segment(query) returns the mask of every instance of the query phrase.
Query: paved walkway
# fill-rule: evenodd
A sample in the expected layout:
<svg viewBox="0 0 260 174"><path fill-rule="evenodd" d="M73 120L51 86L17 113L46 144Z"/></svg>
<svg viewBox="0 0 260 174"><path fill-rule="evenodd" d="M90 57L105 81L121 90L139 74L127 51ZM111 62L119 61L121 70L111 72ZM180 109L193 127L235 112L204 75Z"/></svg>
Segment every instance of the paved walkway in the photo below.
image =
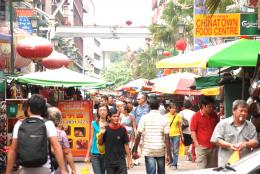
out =
<svg viewBox="0 0 260 174"><path fill-rule="evenodd" d="M177 173L181 171L193 170L196 169L196 164L189 161L184 160L184 157L181 156L179 157L178 170L176 170L172 169L167 166L166 169L166 173L169 174L173 173ZM141 165L139 166L135 166L127 172L130 174L145 174L145 167L144 160L142 157ZM77 174L81 174L83 168L86 168L87 164L83 162L76 162L77 172ZM84 173L87 174L94 174L91 167L90 168L90 173Z"/></svg>

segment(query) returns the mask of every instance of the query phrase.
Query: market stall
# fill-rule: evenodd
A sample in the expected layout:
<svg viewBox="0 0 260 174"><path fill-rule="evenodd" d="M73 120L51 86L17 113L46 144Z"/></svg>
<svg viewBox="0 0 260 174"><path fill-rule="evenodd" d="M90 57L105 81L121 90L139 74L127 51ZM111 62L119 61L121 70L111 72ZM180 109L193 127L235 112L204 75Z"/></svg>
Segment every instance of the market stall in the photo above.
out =
<svg viewBox="0 0 260 174"><path fill-rule="evenodd" d="M72 151L73 157L79 160L83 160L86 156L90 134L90 124L93 119L93 104L91 100L84 100L81 95L79 87L96 88L101 88L106 86L106 82L101 80L78 73L64 67L59 69L33 73L17 77L16 81L20 84L26 84L26 86L30 86L30 92L33 93L37 92L44 96L49 103L54 97L56 101L55 105L61 110L63 118L62 127L66 132L68 136ZM23 116L22 104L25 99L7 99L7 114L9 121L8 122L10 126L9 133L13 132L12 131L12 126L21 115Z"/></svg>

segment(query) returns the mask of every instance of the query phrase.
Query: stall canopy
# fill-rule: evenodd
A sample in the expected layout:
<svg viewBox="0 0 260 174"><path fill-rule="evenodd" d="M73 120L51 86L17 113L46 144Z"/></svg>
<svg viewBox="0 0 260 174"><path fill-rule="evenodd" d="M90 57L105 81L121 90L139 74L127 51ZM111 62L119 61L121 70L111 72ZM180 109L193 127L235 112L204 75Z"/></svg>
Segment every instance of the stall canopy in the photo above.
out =
<svg viewBox="0 0 260 174"><path fill-rule="evenodd" d="M191 94L198 95L199 93L199 91L192 90L191 91L190 86L192 86L195 81L195 77L199 77L199 76L192 73L189 73L186 72L182 73L177 73L166 76L160 78L154 79L149 82L154 83L154 87L153 91L158 92L164 93L179 94Z"/></svg>
<svg viewBox="0 0 260 174"><path fill-rule="evenodd" d="M252 67L256 66L257 58L258 58L258 54L260 50L260 41L244 39L240 39L242 40L239 40L235 43L229 46L218 52L209 58L208 63L208 67L220 67L235 66Z"/></svg>
<svg viewBox="0 0 260 174"><path fill-rule="evenodd" d="M29 74L26 74L22 76L17 77L17 81L23 83L35 85L48 86L72 87L80 87L82 86L94 88L101 88L106 86L106 82L103 81L77 72L71 70L64 67L63 68L52 70L42 72L38 72Z"/></svg>
<svg viewBox="0 0 260 174"><path fill-rule="evenodd" d="M219 82L222 76L218 75L214 75L210 76L198 77L195 79L195 83L196 89L201 89L210 88L218 86L218 82Z"/></svg>
<svg viewBox="0 0 260 174"><path fill-rule="evenodd" d="M260 49L260 42L255 40L240 39L238 40L214 46L199 50L187 52L188 53L183 54L173 57L161 60L162 61L157 62L156 67L159 68L185 68L200 67L204 68L209 67L213 67L236 66L256 66L257 56Z"/></svg>
<svg viewBox="0 0 260 174"><path fill-rule="evenodd" d="M141 78L139 79L133 80L124 85L117 88L116 90L132 91L138 91L142 90L143 87L147 85L148 80L146 79Z"/></svg>
<svg viewBox="0 0 260 174"><path fill-rule="evenodd" d="M3 42L9 42L11 38L11 35L10 34L0 33L0 43Z"/></svg>

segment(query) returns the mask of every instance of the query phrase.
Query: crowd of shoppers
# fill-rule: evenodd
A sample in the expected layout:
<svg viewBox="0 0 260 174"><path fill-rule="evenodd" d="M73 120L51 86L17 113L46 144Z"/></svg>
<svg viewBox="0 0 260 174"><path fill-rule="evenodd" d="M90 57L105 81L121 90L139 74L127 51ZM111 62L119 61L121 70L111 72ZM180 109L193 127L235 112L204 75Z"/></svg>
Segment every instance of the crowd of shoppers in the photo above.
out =
<svg viewBox="0 0 260 174"><path fill-rule="evenodd" d="M167 163L171 169L178 170L179 144L184 143L186 160L191 161L196 163L198 169L221 166L227 164L229 158L234 151L239 152L241 158L252 151L255 148L259 147L256 129L255 125L248 121L248 104L243 100L234 100L232 108L232 116L227 117L222 109L218 114L215 108L216 104L214 98L209 96L201 96L198 104L199 110L195 112L191 109L192 105L191 101L187 100L183 102L183 108L179 107L173 100L165 105L155 97L148 97L141 93L136 96L136 103L133 99L125 98L118 98L117 100L111 96L102 96L99 101L95 101L96 117L91 123L90 138L86 158L86 162L91 162L93 170L95 174L110 174L119 173L126 174L129 169L136 165L140 165L140 159L144 157L145 161L146 172L150 174L164 174ZM37 173L76 173L75 165L73 161L68 140L65 132L59 128L62 117L58 108L47 106L45 99L39 95L32 95L24 107L24 112L27 118L36 118L44 121L47 129L47 137L51 145L51 151L55 155L58 168L53 171L49 161L40 167L32 168L20 165L20 173L24 174ZM12 143L8 158L6 174L12 173L12 169L16 160L18 159L17 153L19 145L19 127L23 124L24 120L19 120L15 125L12 139ZM184 119L188 121L188 127L183 127Z"/></svg>

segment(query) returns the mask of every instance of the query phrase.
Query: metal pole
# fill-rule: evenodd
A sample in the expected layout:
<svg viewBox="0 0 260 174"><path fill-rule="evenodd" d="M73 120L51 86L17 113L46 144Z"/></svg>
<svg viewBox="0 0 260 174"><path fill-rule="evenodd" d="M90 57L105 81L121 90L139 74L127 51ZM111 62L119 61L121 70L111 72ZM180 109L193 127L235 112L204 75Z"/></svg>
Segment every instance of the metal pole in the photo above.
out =
<svg viewBox="0 0 260 174"><path fill-rule="evenodd" d="M10 44L11 52L11 57L10 61L11 63L11 75L14 75L14 47L13 32L13 7L12 3L13 5L13 0L10 0L9 5L10 22L10 26L11 40Z"/></svg>

